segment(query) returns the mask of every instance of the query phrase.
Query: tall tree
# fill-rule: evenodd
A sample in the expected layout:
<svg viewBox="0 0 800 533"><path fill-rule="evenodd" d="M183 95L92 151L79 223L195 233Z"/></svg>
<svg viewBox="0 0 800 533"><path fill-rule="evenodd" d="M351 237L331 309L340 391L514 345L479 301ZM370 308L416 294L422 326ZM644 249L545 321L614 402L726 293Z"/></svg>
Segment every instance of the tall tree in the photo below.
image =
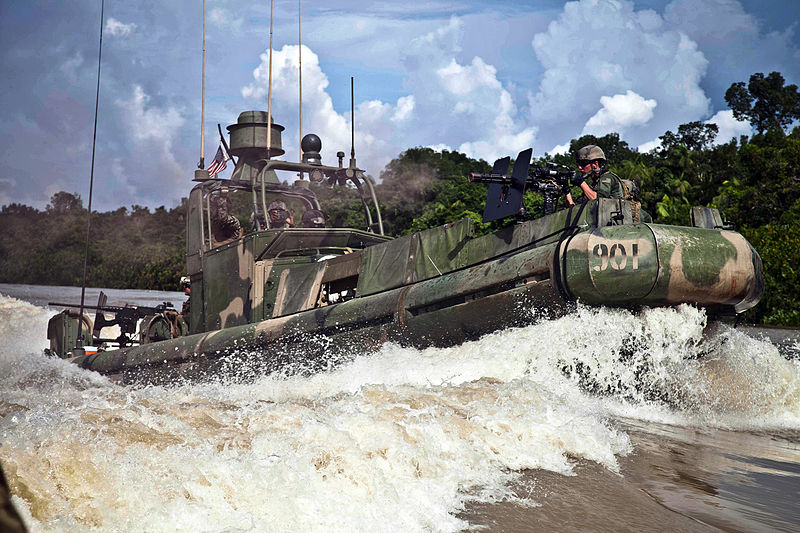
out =
<svg viewBox="0 0 800 533"><path fill-rule="evenodd" d="M631 148L626 141L621 140L619 134L614 132L605 135L601 137L597 137L593 135L584 135L577 139L571 140L569 154L571 159L576 151L584 146L592 144L599 146L604 151L607 161L612 165L618 162L628 159L636 159L637 152Z"/></svg>
<svg viewBox="0 0 800 533"><path fill-rule="evenodd" d="M486 186L468 182L466 176L472 171L488 173L490 167L485 161L472 159L463 154L446 150L437 152L430 148L419 147L406 150L388 164L381 174L381 181L376 191L381 201L384 224L387 234L400 235L454 221L469 215L479 221L486 195Z"/></svg>
<svg viewBox="0 0 800 533"><path fill-rule="evenodd" d="M780 130L789 125L795 120L800 119L800 95L796 84L784 85L785 81L782 75L777 72L771 72L766 78L763 73L756 73L751 76L746 87L744 82L737 82L731 85L725 94L725 100L733 112L735 118L739 120L748 120L753 127L760 133L771 130Z"/></svg>
<svg viewBox="0 0 800 533"><path fill-rule="evenodd" d="M686 124L681 124L678 128L677 134L670 131L659 137L662 150L668 150L674 146L681 145L685 146L689 150L701 150L708 149L716 138L719 131L718 125L711 123L705 124L698 121L694 121Z"/></svg>
<svg viewBox="0 0 800 533"><path fill-rule="evenodd" d="M46 207L47 213L64 214L80 211L83 207L81 197L76 193L68 193L64 191L60 191L51 196L50 202Z"/></svg>

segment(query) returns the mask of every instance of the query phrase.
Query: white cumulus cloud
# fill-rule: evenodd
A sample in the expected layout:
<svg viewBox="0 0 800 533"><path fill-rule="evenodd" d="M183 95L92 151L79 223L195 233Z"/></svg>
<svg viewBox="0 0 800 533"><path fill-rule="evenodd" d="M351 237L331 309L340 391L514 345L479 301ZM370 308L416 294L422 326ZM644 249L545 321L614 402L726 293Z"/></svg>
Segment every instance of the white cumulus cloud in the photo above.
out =
<svg viewBox="0 0 800 533"><path fill-rule="evenodd" d="M132 95L127 100L118 100L117 104L124 112L124 116L131 129L131 133L136 140L156 140L165 144L171 142L175 131L183 124L184 120L179 110L175 108L160 109L149 105L150 98L144 91L142 87L138 85L134 87Z"/></svg>
<svg viewBox="0 0 800 533"><path fill-rule="evenodd" d="M229 10L216 7L209 12L208 19L210 23L226 31L237 35L241 33L244 22L243 18L241 17L234 16Z"/></svg>
<svg viewBox="0 0 800 533"><path fill-rule="evenodd" d="M721 95L734 81L746 81L753 72L781 71L787 79L797 79L800 75L800 66L795 35L798 28L796 21L790 24L782 31L765 31L757 17L746 11L739 0L674 0L665 7L664 20L679 29L701 47L710 63L706 84L709 90ZM793 2L764 2L760 10L771 9L782 9ZM787 22L791 22L791 15L787 13ZM754 12L759 8L751 6L750 10Z"/></svg>
<svg viewBox="0 0 800 533"><path fill-rule="evenodd" d="M371 100L358 103L355 112L355 141L359 164L377 176L385 164L411 146L454 146L471 156L491 160L532 146L537 128L520 121L519 112L510 92L498 78L496 68L477 56L464 63L456 59L462 37L460 20L452 17L444 26L413 39L408 46L403 57L406 79L404 86L410 93L391 101ZM350 119L348 110L342 113L336 111L328 91L328 80L314 51L303 45L303 73L304 131L315 131L323 140L323 161L334 161L336 151L348 148L350 143ZM276 121L286 127L282 143L287 151L296 150L297 112L298 101L297 46L287 45L273 52L273 111ZM261 109L265 108L269 59L266 52L254 72L254 82L242 88L242 96Z"/></svg>
<svg viewBox="0 0 800 533"><path fill-rule="evenodd" d="M678 124L700 119L708 115L710 102L700 85L707 68L707 60L694 42L653 10L635 10L633 2L626 0L582 0L566 3L560 16L549 24L547 31L535 35L532 43L534 51L544 70L537 91L530 94L529 99L531 122L539 126L544 140L554 143L575 137L585 125L590 131L603 131L602 128L628 127L626 139L634 145L654 138ZM633 114L621 116L622 110L612 111L619 97L625 103L634 103ZM597 102L606 95L616 95L598 112ZM649 100L635 101L629 94L646 95Z"/></svg>
<svg viewBox="0 0 800 533"><path fill-rule="evenodd" d="M410 95L399 98L397 103L397 107L391 119L394 122L398 122L403 120L409 116L413 110L415 105L415 100L413 95Z"/></svg>
<svg viewBox="0 0 800 533"><path fill-rule="evenodd" d="M661 143L660 139L655 139L644 143L638 146L637 149L640 153L646 153L652 150L658 149L661 147Z"/></svg>
<svg viewBox="0 0 800 533"><path fill-rule="evenodd" d="M185 190L186 165L176 159L174 149L179 137L179 131L184 123L183 110L172 107L158 107L150 104L151 97L137 84L128 98L116 100L116 104L121 113L122 122L131 136L132 144L130 157L126 158L124 166L114 165L114 173L127 184L131 192L141 196L157 198L159 193L166 189L175 190ZM166 180L153 181L152 176L169 176Z"/></svg>
<svg viewBox="0 0 800 533"><path fill-rule="evenodd" d="M601 96L600 101L602 108L587 121L582 133L601 136L611 132L625 132L629 127L644 125L653 117L657 102L653 99L647 99L628 89L625 94L618 94L611 96Z"/></svg>
<svg viewBox="0 0 800 533"><path fill-rule="evenodd" d="M136 28L136 24L134 23L125 24L113 18L109 18L106 22L105 26L105 30L111 35L117 37L126 37L130 35Z"/></svg>
<svg viewBox="0 0 800 533"><path fill-rule="evenodd" d="M553 147L549 152L552 155L563 155L569 153L570 143L563 143L565 144L560 144Z"/></svg>
<svg viewBox="0 0 800 533"><path fill-rule="evenodd" d="M60 71L65 75L69 77L73 83L77 80L77 73L84 63L84 58L80 52L77 52L61 64Z"/></svg>
<svg viewBox="0 0 800 533"><path fill-rule="evenodd" d="M752 129L748 121L740 121L734 118L732 110L721 110L705 122L718 125L719 131L715 140L715 144L724 144L728 142L733 138L737 138L743 135L752 135Z"/></svg>
<svg viewBox="0 0 800 533"><path fill-rule="evenodd" d="M320 67L318 56L310 49L303 44L302 49L303 70L302 74L303 90L303 133L315 132L323 141L323 162L330 164L336 161L335 153L349 146L350 132L349 117L335 111L331 97L326 91L330 81ZM297 45L285 45L279 50L273 50L272 69L272 112L274 121L286 127L282 137L284 149L293 156L288 159L296 159L299 148L299 91L298 56L299 50ZM259 65L253 72L254 82L244 87L241 92L244 98L253 103L254 108L267 110L269 68L269 53L262 53ZM363 131L356 127L356 147L363 147Z"/></svg>
<svg viewBox="0 0 800 533"><path fill-rule="evenodd" d="M408 78L407 86L414 94L417 112L414 131L408 131L409 137L416 135L419 140L412 143L428 145L449 144L470 156L490 160L530 147L538 129L520 120L519 111L510 91L498 78L496 68L477 55L465 64L455 58L460 51L463 34L462 22L453 16L447 25L413 40L408 47L404 61Z"/></svg>

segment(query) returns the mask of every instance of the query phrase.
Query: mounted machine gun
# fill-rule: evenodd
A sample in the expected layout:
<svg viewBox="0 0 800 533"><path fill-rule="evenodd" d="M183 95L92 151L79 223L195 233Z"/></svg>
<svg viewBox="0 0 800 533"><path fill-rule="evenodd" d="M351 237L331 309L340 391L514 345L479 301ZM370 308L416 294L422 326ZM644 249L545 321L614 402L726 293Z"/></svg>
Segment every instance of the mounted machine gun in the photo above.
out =
<svg viewBox="0 0 800 533"><path fill-rule="evenodd" d="M59 328L55 325L48 332L48 336L51 340L51 351L58 353L63 353L64 349L80 348L90 345L111 344L121 347L125 347L155 339L149 338L145 340L135 338L139 321L147 317L164 318L170 329L176 328L181 329L177 323L178 315L171 302L164 302L154 307L140 306L136 305L114 306L105 305L108 297L101 291L97 306L83 306L84 309L96 311L94 322L89 336L87 325L91 324L86 317L83 321L83 331L73 331L68 328ZM117 325L120 329L120 335L116 338L101 338L100 334L103 328ZM80 305L67 303L49 302L48 305L73 309L79 309ZM74 321L74 311L64 310L62 314L65 322L70 320ZM142 327L142 332L151 328L152 319ZM114 319L107 319L103 313L114 313ZM62 346L53 346L54 342Z"/></svg>
<svg viewBox="0 0 800 533"><path fill-rule="evenodd" d="M495 161L491 174L469 173L469 182L490 184L483 216L483 223L510 216L515 216L522 221L530 218L522 204L525 188L530 188L542 194L544 198L544 214L549 215L555 211L555 203L558 197L569 192L571 182L576 172L563 165L548 163L544 166L530 165L532 149L527 149L519 153L515 161L511 176L505 176L511 160L508 156Z"/></svg>

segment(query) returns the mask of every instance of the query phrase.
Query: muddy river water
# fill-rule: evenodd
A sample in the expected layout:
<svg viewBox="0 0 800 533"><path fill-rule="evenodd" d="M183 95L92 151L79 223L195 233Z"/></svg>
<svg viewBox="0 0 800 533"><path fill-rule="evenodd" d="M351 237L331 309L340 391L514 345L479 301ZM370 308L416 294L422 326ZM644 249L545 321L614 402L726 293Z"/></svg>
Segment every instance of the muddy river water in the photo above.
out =
<svg viewBox="0 0 800 533"><path fill-rule="evenodd" d="M30 531L639 531L800 531L800 344L726 326L707 328L705 313L692 307L630 311L585 308L560 319L542 319L527 327L504 330L453 348L420 350L391 345L313 375L286 370L272 375L124 389L99 375L43 355L50 300L76 298L52 288L0 285L0 461L8 479L14 504ZM182 294L124 291L108 295L110 304L123 300L152 306L167 299L180 308Z"/></svg>

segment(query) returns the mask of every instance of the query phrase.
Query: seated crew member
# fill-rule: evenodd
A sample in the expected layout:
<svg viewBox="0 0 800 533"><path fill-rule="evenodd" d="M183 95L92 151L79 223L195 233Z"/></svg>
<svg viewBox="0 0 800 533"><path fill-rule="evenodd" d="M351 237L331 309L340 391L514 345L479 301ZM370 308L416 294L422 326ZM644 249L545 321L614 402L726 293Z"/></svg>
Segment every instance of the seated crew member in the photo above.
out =
<svg viewBox="0 0 800 533"><path fill-rule="evenodd" d="M190 313L191 287L190 284L190 278L187 276L182 276L180 280L180 284L187 299L182 306L181 315L187 317Z"/></svg>
<svg viewBox="0 0 800 533"><path fill-rule="evenodd" d="M286 205L283 201L277 200L271 203L268 208L269 223L270 229L283 228L291 228L295 227L292 215L288 210Z"/></svg>
<svg viewBox="0 0 800 533"><path fill-rule="evenodd" d="M571 180L572 185L579 186L588 200L593 200L599 197L604 198L624 198L624 190L620 178L613 173L607 170L605 155L601 148L595 145L587 145L577 151L575 157L580 172ZM576 204L568 192L566 199L569 205Z"/></svg>
<svg viewBox="0 0 800 533"><path fill-rule="evenodd" d="M232 208L232 202L224 192L210 199L211 217L211 229L213 245L218 246L239 238L242 236L242 230L240 222L235 216L231 214Z"/></svg>
<svg viewBox="0 0 800 533"><path fill-rule="evenodd" d="M304 228L324 228L326 223L325 216L323 212L319 210L315 209L310 209L305 211L302 217L302 224Z"/></svg>

